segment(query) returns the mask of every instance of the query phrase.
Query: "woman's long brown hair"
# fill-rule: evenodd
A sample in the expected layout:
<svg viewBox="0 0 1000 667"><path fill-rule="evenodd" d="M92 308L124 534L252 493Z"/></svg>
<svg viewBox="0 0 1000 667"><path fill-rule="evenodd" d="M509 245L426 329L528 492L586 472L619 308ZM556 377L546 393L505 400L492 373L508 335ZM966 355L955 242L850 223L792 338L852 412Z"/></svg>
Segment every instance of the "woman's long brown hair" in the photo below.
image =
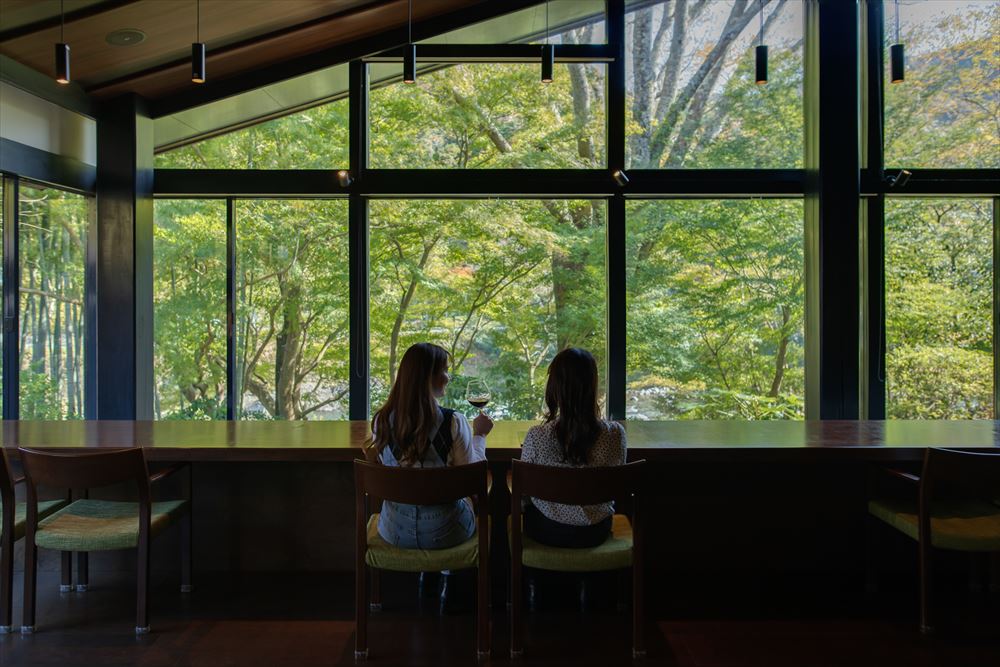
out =
<svg viewBox="0 0 1000 667"><path fill-rule="evenodd" d="M590 452L603 429L597 397L598 383L598 373L595 358L587 351L580 348L567 348L556 355L549 366L545 396L546 408L545 423L554 423L557 439L561 446L564 462L576 465L587 465Z"/></svg>
<svg viewBox="0 0 1000 667"><path fill-rule="evenodd" d="M448 370L448 352L440 346L428 343L417 343L408 348L401 359L393 386L386 402L375 414L372 421L373 446L379 454L391 443L395 443L401 451L401 463L414 463L421 460L430 444L430 437L437 426L438 408L433 389L434 380Z"/></svg>

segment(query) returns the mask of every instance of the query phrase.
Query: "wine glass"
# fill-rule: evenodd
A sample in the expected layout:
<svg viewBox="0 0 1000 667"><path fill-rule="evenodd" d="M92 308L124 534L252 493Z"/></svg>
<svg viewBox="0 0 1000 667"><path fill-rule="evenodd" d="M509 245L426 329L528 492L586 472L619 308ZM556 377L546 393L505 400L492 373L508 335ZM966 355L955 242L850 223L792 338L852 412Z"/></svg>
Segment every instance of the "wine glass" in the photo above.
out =
<svg viewBox="0 0 1000 667"><path fill-rule="evenodd" d="M479 409L481 414L483 414L483 408L491 401L491 392L484 380L474 379L468 383L466 390L466 400L474 407Z"/></svg>

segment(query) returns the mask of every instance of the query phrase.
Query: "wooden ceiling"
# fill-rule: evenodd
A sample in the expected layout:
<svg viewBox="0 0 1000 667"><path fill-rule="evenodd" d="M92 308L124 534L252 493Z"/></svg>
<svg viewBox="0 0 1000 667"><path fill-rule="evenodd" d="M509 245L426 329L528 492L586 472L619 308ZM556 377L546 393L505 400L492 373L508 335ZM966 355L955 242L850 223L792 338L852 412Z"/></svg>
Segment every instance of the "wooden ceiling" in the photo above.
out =
<svg viewBox="0 0 1000 667"><path fill-rule="evenodd" d="M190 49L196 38L196 0L69 0L65 2L65 40L72 49L72 77L87 93L102 99L131 91L154 101L191 88ZM407 18L407 0L201 0L201 40L208 45L208 80L215 81L316 52L405 25ZM0 53L45 74L53 74L53 44L60 41L60 0L0 0ZM489 0L421 0L412 4L415 23ZM108 34L121 29L139 29L147 36L140 44L117 46L107 43Z"/></svg>

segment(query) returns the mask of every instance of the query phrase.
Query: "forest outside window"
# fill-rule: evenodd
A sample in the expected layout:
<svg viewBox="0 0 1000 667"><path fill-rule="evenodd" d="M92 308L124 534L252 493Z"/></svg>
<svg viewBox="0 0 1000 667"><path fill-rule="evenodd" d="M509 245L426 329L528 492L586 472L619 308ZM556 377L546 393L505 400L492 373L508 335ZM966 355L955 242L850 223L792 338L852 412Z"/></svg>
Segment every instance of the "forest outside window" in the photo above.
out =
<svg viewBox="0 0 1000 667"><path fill-rule="evenodd" d="M440 168L463 169L500 168L598 168L606 166L605 93L606 65L585 63L557 63L552 84L540 83L538 64L512 63L466 63L420 74L413 86L398 81L370 91L370 159L372 168ZM375 74L382 69L372 65Z"/></svg>
<svg viewBox="0 0 1000 667"><path fill-rule="evenodd" d="M236 353L237 417L241 419L346 419L348 415L349 319L348 243L347 236L347 200L236 200L235 205L236 235Z"/></svg>
<svg viewBox="0 0 1000 667"><path fill-rule="evenodd" d="M900 38L905 47L905 82L890 84L886 56L885 103L885 165L893 167L920 168L1000 168L1000 94L997 83L997 73L1000 69L1000 45L997 34L1000 23L1000 2L992 0L900 0L899 5ZM895 42L895 5L887 1L884 5L886 54L890 44Z"/></svg>
<svg viewBox="0 0 1000 667"><path fill-rule="evenodd" d="M638 419L802 419L804 415L804 324L803 206L801 201L768 199L719 201L631 201L627 207L627 417Z"/></svg>
<svg viewBox="0 0 1000 667"><path fill-rule="evenodd" d="M19 188L18 241L20 262L19 400L21 419L82 419L84 415L85 260L90 204L86 197L51 188L31 186L22 182Z"/></svg>
<svg viewBox="0 0 1000 667"><path fill-rule="evenodd" d="M631 168L802 168L804 153L803 114L803 71L804 3L799 0L728 0L700 1L676 0L669 2L629 2L626 15L627 165ZM765 18L765 42L769 47L769 78L766 86L754 83L754 48L759 41L759 13L763 7Z"/></svg>
<svg viewBox="0 0 1000 667"><path fill-rule="evenodd" d="M886 328L886 413L889 418L910 419L993 419L993 202L987 199L887 199L886 206L885 254Z"/></svg>
<svg viewBox="0 0 1000 667"><path fill-rule="evenodd" d="M536 419L541 415L547 364L560 349L571 346L585 347L597 357L603 384L606 353L605 201L597 200L377 200L370 203L370 326L371 404L374 411L385 401L400 358L408 346L421 340L439 344L451 353L452 382L444 402L447 407L467 408L462 399L466 382L473 377L485 380L494 392L489 414L498 419Z"/></svg>
<svg viewBox="0 0 1000 667"><path fill-rule="evenodd" d="M163 199L154 202L154 418L159 419L226 419L226 200L177 200Z"/></svg>

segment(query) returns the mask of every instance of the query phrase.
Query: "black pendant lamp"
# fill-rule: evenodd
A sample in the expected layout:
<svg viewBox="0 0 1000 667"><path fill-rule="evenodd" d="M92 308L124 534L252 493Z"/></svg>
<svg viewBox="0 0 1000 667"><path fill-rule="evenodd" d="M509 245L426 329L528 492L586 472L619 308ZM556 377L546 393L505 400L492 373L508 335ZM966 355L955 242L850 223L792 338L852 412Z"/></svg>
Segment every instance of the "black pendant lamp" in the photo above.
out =
<svg viewBox="0 0 1000 667"><path fill-rule="evenodd" d="M554 46L550 43L549 26L549 2L547 0L545 4L545 42L542 47L541 62L541 82L550 84L553 80L554 62Z"/></svg>
<svg viewBox="0 0 1000 667"><path fill-rule="evenodd" d="M895 0L894 6L895 12L895 43L890 46L890 65L891 83L900 83L904 81L905 75L905 67L904 46L900 40L899 0Z"/></svg>
<svg viewBox="0 0 1000 667"><path fill-rule="evenodd" d="M60 25L60 42L55 45L55 63L56 81L61 84L67 84L71 82L70 67L70 46L65 42L64 31L64 0L61 0L60 5L61 22Z"/></svg>
<svg viewBox="0 0 1000 667"><path fill-rule="evenodd" d="M200 40L200 0L196 0L196 42L192 44L192 71L191 80L195 83L200 84L206 82L206 45Z"/></svg>
<svg viewBox="0 0 1000 667"><path fill-rule="evenodd" d="M756 48L755 71L755 81L759 86L768 83L768 48L764 43L764 5L763 0L760 0L760 9L759 13L760 25L759 43Z"/></svg>
<svg viewBox="0 0 1000 667"><path fill-rule="evenodd" d="M408 33L408 42L404 48L403 59L403 82L409 84L414 84L416 80L416 47L412 40L412 0L408 0L408 19L407 23Z"/></svg>

